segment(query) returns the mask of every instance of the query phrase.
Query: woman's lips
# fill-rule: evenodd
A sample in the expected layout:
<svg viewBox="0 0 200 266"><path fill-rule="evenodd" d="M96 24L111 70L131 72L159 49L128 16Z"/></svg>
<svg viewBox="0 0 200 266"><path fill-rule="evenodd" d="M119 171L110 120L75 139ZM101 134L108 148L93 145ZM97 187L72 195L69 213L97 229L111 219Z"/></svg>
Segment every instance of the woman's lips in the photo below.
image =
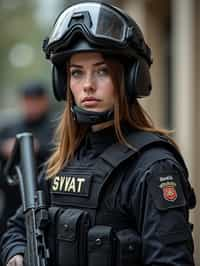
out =
<svg viewBox="0 0 200 266"><path fill-rule="evenodd" d="M100 100L93 97L87 97L83 99L82 104L84 107L95 107L100 101Z"/></svg>

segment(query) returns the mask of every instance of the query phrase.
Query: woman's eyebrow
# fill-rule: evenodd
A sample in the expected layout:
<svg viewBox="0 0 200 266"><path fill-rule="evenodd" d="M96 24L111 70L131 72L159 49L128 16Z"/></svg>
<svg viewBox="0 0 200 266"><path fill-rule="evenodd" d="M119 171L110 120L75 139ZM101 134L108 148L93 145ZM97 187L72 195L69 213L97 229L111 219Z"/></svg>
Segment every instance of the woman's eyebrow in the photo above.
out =
<svg viewBox="0 0 200 266"><path fill-rule="evenodd" d="M82 68L84 66L75 64L70 64L69 67L73 67Z"/></svg>
<svg viewBox="0 0 200 266"><path fill-rule="evenodd" d="M74 64L70 64L69 67L74 67L81 68L85 67L82 65ZM97 66L98 66L106 63L104 62L106 61L101 61L97 62L92 65Z"/></svg>
<svg viewBox="0 0 200 266"><path fill-rule="evenodd" d="M97 66L100 65L105 64L105 61L99 61L101 62L97 62L93 65Z"/></svg>

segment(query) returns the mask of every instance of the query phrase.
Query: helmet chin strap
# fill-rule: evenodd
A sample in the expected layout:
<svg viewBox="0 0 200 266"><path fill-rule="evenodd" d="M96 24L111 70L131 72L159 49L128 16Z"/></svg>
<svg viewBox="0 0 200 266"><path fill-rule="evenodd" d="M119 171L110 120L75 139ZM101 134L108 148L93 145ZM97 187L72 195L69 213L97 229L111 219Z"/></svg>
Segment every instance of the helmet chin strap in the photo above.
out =
<svg viewBox="0 0 200 266"><path fill-rule="evenodd" d="M113 120L113 110L106 111L102 112L99 112L89 111L79 107L77 105L73 105L75 106L72 106L71 110L76 121L81 124L93 125L105 122L112 120Z"/></svg>

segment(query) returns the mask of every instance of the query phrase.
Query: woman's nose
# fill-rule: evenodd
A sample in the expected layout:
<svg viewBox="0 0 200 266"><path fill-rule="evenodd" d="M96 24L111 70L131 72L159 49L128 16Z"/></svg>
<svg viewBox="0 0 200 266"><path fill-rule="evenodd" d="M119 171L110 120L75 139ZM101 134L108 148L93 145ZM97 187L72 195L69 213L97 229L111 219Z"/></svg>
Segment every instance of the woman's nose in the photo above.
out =
<svg viewBox="0 0 200 266"><path fill-rule="evenodd" d="M83 87L85 92L86 90L86 92L89 91L94 91L95 89L95 84L93 75L89 74L87 76L86 74L86 78L85 76Z"/></svg>

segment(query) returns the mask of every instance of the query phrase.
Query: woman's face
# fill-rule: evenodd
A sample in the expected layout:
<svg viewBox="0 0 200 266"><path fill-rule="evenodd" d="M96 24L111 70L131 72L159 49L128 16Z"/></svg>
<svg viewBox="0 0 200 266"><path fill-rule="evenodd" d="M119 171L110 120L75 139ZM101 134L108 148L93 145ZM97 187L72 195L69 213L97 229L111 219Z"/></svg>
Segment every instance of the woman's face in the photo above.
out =
<svg viewBox="0 0 200 266"><path fill-rule="evenodd" d="M110 68L106 63L101 53L87 52L78 53L71 56L69 67L70 81L70 86L76 105L84 109L92 111L100 112L109 110L113 109L114 101L114 92L115 88L111 77Z"/></svg>

